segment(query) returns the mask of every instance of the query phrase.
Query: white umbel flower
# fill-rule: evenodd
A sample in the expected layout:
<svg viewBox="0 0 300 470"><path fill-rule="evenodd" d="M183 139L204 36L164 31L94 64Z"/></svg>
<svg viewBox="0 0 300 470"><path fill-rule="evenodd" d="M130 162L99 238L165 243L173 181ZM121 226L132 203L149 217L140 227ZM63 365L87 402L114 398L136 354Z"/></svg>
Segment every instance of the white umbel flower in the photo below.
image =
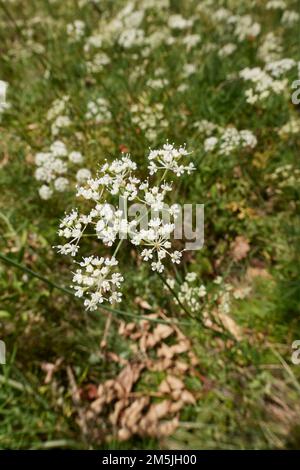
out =
<svg viewBox="0 0 300 470"><path fill-rule="evenodd" d="M54 181L54 185L55 189L59 192L63 192L68 188L69 184L69 183L68 179L63 177L59 177Z"/></svg>
<svg viewBox="0 0 300 470"><path fill-rule="evenodd" d="M168 278L167 281L168 285L174 290L176 290L180 303L187 306L189 310L193 313L200 313L202 309L203 305L203 299L208 294L204 285L200 285L196 282L197 280L197 274L193 272L186 274L184 282L177 286L173 278ZM177 301L175 298L175 304Z"/></svg>
<svg viewBox="0 0 300 470"><path fill-rule="evenodd" d="M278 95L282 93L285 89L287 85L287 79L278 80L273 78L271 74L264 70L259 67L249 68L248 67L242 70L241 70L239 74L242 79L251 83L252 87L246 90L245 94L246 100L249 104L254 104L258 102L262 102L268 98L273 94Z"/></svg>
<svg viewBox="0 0 300 470"><path fill-rule="evenodd" d="M76 151L72 151L69 155L68 157L70 161L71 162L75 164L80 164L82 163L84 159L82 154L81 153L81 152Z"/></svg>
<svg viewBox="0 0 300 470"><path fill-rule="evenodd" d="M71 41L77 42L77 41L81 40L85 33L86 26L84 22L80 20L75 20L73 23L67 24L67 33Z"/></svg>
<svg viewBox="0 0 300 470"><path fill-rule="evenodd" d="M79 251L81 239L85 235L102 242L106 247L112 247L120 237L119 243L114 253L118 251L121 239L126 239L136 247L141 247L141 257L143 261L149 262L152 270L159 273L163 272L167 261L176 264L180 263L182 252L172 249L172 237L175 227L175 221L179 214L179 207L175 204L168 206L165 201L167 196L172 190L173 186L163 180L168 171L179 176L194 169L193 164L184 162L189 152L183 147L176 148L172 145L165 144L162 149L151 150L149 157L150 163L150 174L163 170L163 175L158 185L151 183L151 177L142 182L136 175L137 165L128 155L123 155L109 163L104 163L94 179L88 172L87 181L77 188L77 197L88 201L89 212L81 213L77 209L66 215L60 224L58 234L66 239L66 243L58 246L59 253L68 254L75 257ZM118 273L113 272L112 267L116 265L117 261L114 257L109 260L92 256L82 261L73 278L74 288L78 297L85 297L85 305L87 309L92 310L96 309L98 304L107 301L113 303L121 300L120 294L116 289L124 278ZM116 195L123 200L138 202L146 211L142 216L139 211L130 222L124 217L123 210L115 206ZM141 222L147 214L146 226ZM44 160L39 155L38 160ZM80 172L86 171L82 168Z"/></svg>
<svg viewBox="0 0 300 470"><path fill-rule="evenodd" d="M56 139L50 146L49 152L38 152L35 156L35 165L36 163L35 177L37 181L45 182L49 187L52 196L54 191L63 192L74 187L74 181L72 186L72 180L66 177L73 174L73 181L75 180L75 176L72 170L74 164L78 164L82 162L83 158L82 153L75 151L69 152L64 142ZM82 183L91 177L91 173L87 168L82 168L76 172L76 181ZM45 197L41 196L46 194L45 190L41 190L40 193L41 198L45 199ZM47 199L50 197L49 191Z"/></svg>
<svg viewBox="0 0 300 470"><path fill-rule="evenodd" d="M189 155L185 147L174 148L174 145L168 143L164 144L163 148L158 150L151 150L148 156L148 159L150 163L148 167L151 176L152 175L161 169L168 170L176 174L176 176L180 176L187 172L189 174L195 169L194 164L190 163L186 166L184 159Z"/></svg>
<svg viewBox="0 0 300 470"><path fill-rule="evenodd" d="M41 199L46 200L50 199L53 193L53 192L50 187L46 185L42 185L39 189L39 194L41 198Z"/></svg>
<svg viewBox="0 0 300 470"><path fill-rule="evenodd" d="M228 156L232 153L245 148L245 149L249 148L250 149L254 148L257 144L257 139L255 135L249 130L243 130L239 131L234 127L229 127L225 128L218 128L218 136L212 136L205 139L204 144L204 152L215 152L220 155Z"/></svg>
<svg viewBox="0 0 300 470"><path fill-rule="evenodd" d="M84 297L84 305L87 310L96 310L99 304L102 304L105 300L111 303L120 302L121 300L121 293L117 291L124 279L120 273L115 272L115 268L118 264L117 260L113 257L109 258L90 256L83 259L79 264L80 268L75 271L73 278L73 285L71 286L75 291L75 295L78 297Z"/></svg>
<svg viewBox="0 0 300 470"><path fill-rule="evenodd" d="M81 168L81 169L77 171L76 176L76 180L80 183L82 183L90 178L91 178L91 174L90 170L85 168Z"/></svg>

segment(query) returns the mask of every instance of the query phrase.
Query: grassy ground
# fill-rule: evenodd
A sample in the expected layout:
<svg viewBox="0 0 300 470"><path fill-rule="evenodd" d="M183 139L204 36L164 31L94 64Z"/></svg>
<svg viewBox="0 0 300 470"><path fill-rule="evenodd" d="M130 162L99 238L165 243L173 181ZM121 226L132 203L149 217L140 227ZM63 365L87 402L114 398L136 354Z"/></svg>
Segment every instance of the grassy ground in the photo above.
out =
<svg viewBox="0 0 300 470"><path fill-rule="evenodd" d="M0 448L24 449L71 448L213 448L232 449L300 448L299 412L300 367L291 363L292 342L300 337L299 306L299 177L292 178L298 167L299 133L280 133L279 129L291 119L299 119L299 108L290 102L291 84L297 77L295 70L287 72L287 91L278 95L272 94L264 104L249 105L245 99L246 84L236 74L245 67L261 66L258 50L266 34L273 31L282 41L281 57L298 59L297 23L288 27L282 24L280 11L266 10L266 2L217 2L219 7L227 6L233 14L249 14L262 25L260 35L239 42L231 31L217 23L213 14L197 7L199 2L171 1L169 8L151 10L147 32L160 31L171 14L180 13L186 18L197 17L193 33L201 35L201 42L189 51L179 40L178 47L161 43L146 55L144 46L127 50L115 42L96 47L108 55L110 62L94 73L89 70L87 62L92 61L96 51L83 51L88 37L95 33L98 24L112 19L126 2L88 2L37 0L26 2L0 0L1 76L9 85L7 99L11 107L4 112L0 124L0 338L6 342L7 364L0 366ZM249 292L244 298L232 300L230 314L231 324L223 329L235 338L226 339L212 328L200 326L203 312L199 309L194 320L187 317L164 290L162 282L126 244L119 255L126 268L124 298L118 312L112 312L105 348L101 348L108 312L102 309L92 313L85 312L82 303L60 288L70 285L71 260L57 254L52 247L60 242L57 235L58 222L74 205L74 186L46 201L38 195L39 182L35 180L35 153L46 150L57 138L86 156L85 166L95 171L105 158L116 156L126 147L138 163L142 174L146 174L146 155L148 147L157 148L167 140L179 144L186 143L196 167L194 175L181 178L172 199L205 204L205 244L202 250L187 255L178 270L179 281L187 271L196 272L200 284L212 286L219 275L235 289ZM74 395L74 386L83 391L116 376L120 370L120 363L108 360L107 349L124 359L135 360L130 344L119 336L119 320L138 321L142 316L162 309L168 318L180 317L181 327L198 359L198 372L187 385L196 392L196 402L181 409L178 428L170 435L147 437L138 434L121 443L114 436L108 442L91 426L86 433L80 424L80 416L85 413L92 398L82 392L79 402ZM239 150L226 156L204 151L204 136L195 123L204 119L219 125L251 130L259 142L254 149ZM155 103L163 103L163 120L155 122L155 135L150 135L133 121L132 105L138 103L143 111L149 102L152 117ZM66 111L72 123L53 137L47 114L54 100L69 95ZM88 102L102 96L109 102L110 118L97 124L85 117ZM71 41L65 26L78 19L85 22L85 32L78 41ZM149 374L140 381L138 389L151 396L158 378ZM168 85L157 89L146 84L161 68ZM289 164L291 168L282 187L271 176L275 170ZM221 58L217 50L230 41L238 46L233 55ZM240 236L248 248L239 256L232 254ZM181 74L185 64L195 64L195 72L186 78ZM46 371L60 360L51 380L45 381ZM288 9L297 11L297 2L290 1ZM183 83L187 85L183 92L177 88ZM184 33L174 31L175 38Z"/></svg>

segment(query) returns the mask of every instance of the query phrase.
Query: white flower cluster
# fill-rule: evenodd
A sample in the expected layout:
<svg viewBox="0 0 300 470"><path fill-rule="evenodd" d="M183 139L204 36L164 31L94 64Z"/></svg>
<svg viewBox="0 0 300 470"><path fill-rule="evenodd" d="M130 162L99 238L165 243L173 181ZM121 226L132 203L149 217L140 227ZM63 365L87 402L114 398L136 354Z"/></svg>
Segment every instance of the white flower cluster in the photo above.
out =
<svg viewBox="0 0 300 470"><path fill-rule="evenodd" d="M194 165L192 162L187 165L182 164L182 157L186 157L188 153L185 147L180 147L176 149L170 144L165 144L162 149L156 150L151 150L149 154L148 158L150 162L149 169L151 175L162 169L167 170L174 172L176 176L180 176L186 172L189 174L195 169Z"/></svg>
<svg viewBox="0 0 300 470"><path fill-rule="evenodd" d="M167 79L163 78L154 78L152 79L148 79L146 85L150 88L155 89L153 90L165 88L169 83L169 82Z"/></svg>
<svg viewBox="0 0 300 470"><path fill-rule="evenodd" d="M106 53L102 52L98 52L100 53L95 54L93 58L90 60L86 60L86 66L88 73L92 74L101 72L104 68L107 65L111 62L109 57Z"/></svg>
<svg viewBox="0 0 300 470"><path fill-rule="evenodd" d="M212 136L205 139L204 144L204 148L205 152L216 152L220 155L228 156L232 153L240 149L247 148L253 149L257 144L257 140L255 136L251 131L247 130L243 130L239 131L234 127L228 127L224 129L218 128L219 132L219 136Z"/></svg>
<svg viewBox="0 0 300 470"><path fill-rule="evenodd" d="M236 15L232 13L229 9L224 8L220 8L216 10L212 11L210 7L207 10L204 6L204 11L206 10L206 14L213 15L213 20L218 23L218 30L222 27L226 30L230 27L230 29L236 37L239 42L250 39L255 38L259 35L261 30L261 26L258 22L254 21L250 14L242 15ZM203 6L201 4L201 10L203 10Z"/></svg>
<svg viewBox="0 0 300 470"><path fill-rule="evenodd" d="M71 41L76 42L81 40L85 34L85 32L86 26L84 22L80 20L75 20L73 23L67 24L67 33Z"/></svg>
<svg viewBox="0 0 300 470"><path fill-rule="evenodd" d="M128 49L134 47L141 46L144 44L145 34L143 30L141 29L124 29L126 30L122 31L118 40L120 47L121 45L124 49Z"/></svg>
<svg viewBox="0 0 300 470"><path fill-rule="evenodd" d="M192 313L200 314L208 327L213 325L212 319L217 319L223 323L228 318L227 316L230 312L233 299L244 299L249 293L252 288L246 287L240 287L236 288L231 284L224 282L223 278L219 276L215 278L208 291L204 285L199 283L199 275L194 272L187 273L182 283L178 284L174 278L167 278L166 282L171 290L172 289L176 295L173 302L178 305L179 303L186 308ZM165 287L166 291L169 288Z"/></svg>
<svg viewBox="0 0 300 470"><path fill-rule="evenodd" d="M232 17L232 14L230 10L222 7L214 11L214 20L218 22L227 21L225 22L230 22L230 18ZM210 14L211 13L210 9L205 6L200 4L198 7L198 8L200 11L204 11L206 14Z"/></svg>
<svg viewBox="0 0 300 470"><path fill-rule="evenodd" d="M300 181L300 169L296 168L291 164L286 164L275 169L275 171L270 175L268 175L267 179L275 183L277 187L277 193L281 193L283 189L288 187L293 188L299 187Z"/></svg>
<svg viewBox="0 0 300 470"><path fill-rule="evenodd" d="M219 57L223 58L229 56L235 52L237 48L237 45L233 43L228 43L219 49L218 53Z"/></svg>
<svg viewBox="0 0 300 470"><path fill-rule="evenodd" d="M266 9L269 10L273 10L271 9L277 10L275 9L281 10L285 10L286 8L286 2L282 0L269 0L266 5Z"/></svg>
<svg viewBox="0 0 300 470"><path fill-rule="evenodd" d="M198 121L194 122L193 127L201 134L208 136L212 135L215 131L223 129L221 127L214 123L205 119L200 120L202 121Z"/></svg>
<svg viewBox="0 0 300 470"><path fill-rule="evenodd" d="M102 47L103 42L103 38L101 34L97 32L97 33L88 37L85 42L84 48L84 52L87 53L91 52L95 49L97 50Z"/></svg>
<svg viewBox="0 0 300 470"><path fill-rule="evenodd" d="M115 20L115 25L113 21L112 24L113 29L117 26L121 26L120 33L118 40L119 44L126 49L137 46L143 45L145 35L144 30L140 27L142 22L144 18L144 9L136 10L134 3L129 3L120 11Z"/></svg>
<svg viewBox="0 0 300 470"><path fill-rule="evenodd" d="M239 74L242 79L252 84L252 86L245 91L246 101L250 104L254 104L258 102L262 102L268 98L272 93L277 95L282 93L286 88L288 82L287 79L278 80L273 78L271 74L264 70L259 67L250 68L246 67L248 68L243 69ZM273 70L277 71L277 67Z"/></svg>
<svg viewBox="0 0 300 470"><path fill-rule="evenodd" d="M162 272L165 267L164 263L168 258L173 263L180 263L181 252L172 250L171 235L175 226L172 220L176 220L178 213L178 205L166 206L165 202L167 194L172 190L172 186L163 181L168 171L177 175L190 172L194 167L183 162L189 155L183 146L178 149L168 143L160 150L152 150L148 156L151 175L159 170L165 170L159 184L151 184L149 178L142 182L136 175L137 166L128 155L122 157L102 166L96 178L90 178L84 186L78 187L77 196L94 203L92 208L87 214L74 210L61 221L58 234L68 240L65 244L57 247L59 252L63 254L71 254L74 258L79 250L79 246L82 236L90 230L89 236L94 236L107 246L112 246L119 236L120 240L114 254L115 258L122 239L127 238L133 245L142 247L141 258L145 261L149 261L153 271ZM110 273L110 268L118 263L113 257L113 265L105 261L105 277L102 276L102 271L98 269L104 262L96 265L96 274L90 275L79 270L72 281L80 286L74 287L82 297L91 292L91 298L85 305L89 308L94 309L97 303L101 303L104 299L103 291L108 291L114 281L106 281ZM120 198L142 204L145 212L129 222L121 210L113 204L116 196ZM93 261L87 263L89 271L94 274ZM106 298L110 302L117 301L115 295ZM146 224L142 220L147 217ZM117 283L113 286L118 287Z"/></svg>
<svg viewBox="0 0 300 470"><path fill-rule="evenodd" d="M295 24L299 22L300 16L299 12L291 10L285 10L282 16L281 21L281 22L284 26L291 27Z"/></svg>
<svg viewBox="0 0 300 470"><path fill-rule="evenodd" d="M232 293L233 288L231 284L227 283L223 283L221 287L220 291L215 294L215 300L217 300L218 307L217 308L218 312L222 315L227 315L229 314L231 309ZM222 284L223 280L218 278L214 281L217 285Z"/></svg>
<svg viewBox="0 0 300 470"><path fill-rule="evenodd" d="M76 151L68 152L65 144L61 141L54 141L47 152L40 152L35 155L35 163L37 167L35 171L35 176L36 180L44 183L39 189L39 194L42 199L46 200L50 199L54 191L63 192L69 188L70 184L69 179L65 176L74 165L80 165L83 163L84 159L81 153ZM83 168L77 171L76 178L78 182L82 182L90 177L90 174L89 170Z"/></svg>
<svg viewBox="0 0 300 470"><path fill-rule="evenodd" d="M149 142L156 140L158 136L158 129L162 130L168 128L168 122L164 116L164 108L162 103L158 103L150 104L146 96L142 96L138 103L131 105L130 109L131 115L131 119L134 124L138 126L138 128L144 132L145 136Z"/></svg>
<svg viewBox="0 0 300 470"><path fill-rule="evenodd" d="M109 121L110 120L112 116L109 108L109 104L107 100L104 98L100 97L93 101L89 101L87 105L87 111L84 117L88 120L92 120L97 124L102 122Z"/></svg>
<svg viewBox="0 0 300 470"><path fill-rule="evenodd" d="M203 300L206 296L206 289L204 285L200 285L196 282L198 277L195 272L191 272L186 275L184 281L179 287L179 289L177 289L176 283L174 278L168 278L167 283L176 293L181 304L187 307L191 313L194 313L200 310L200 309L203 304ZM175 303L178 303L176 299L174 299Z"/></svg>
<svg viewBox="0 0 300 470"><path fill-rule="evenodd" d="M176 33L188 30L194 25L194 18L185 18L179 14L167 15L169 1L161 1L159 2L128 2L114 17L101 20L97 29L86 41L85 47L85 51L90 50L92 45L98 48L104 45L111 45L116 43L127 51L134 51L141 47L143 56L147 56L152 48L163 43L171 44L175 42L176 38L171 35L173 31ZM165 25L160 27L159 31L153 30L153 20L155 16L152 9L156 9L165 21ZM191 34L186 35L185 44L187 48L194 47L199 41L199 36Z"/></svg>
<svg viewBox="0 0 300 470"><path fill-rule="evenodd" d="M249 15L245 15L241 16L237 15L235 16L231 16L228 20L228 22L234 25L234 33L239 41L243 41L248 38L252 38L258 36L261 30L261 27L259 23L253 21L252 17Z"/></svg>
<svg viewBox="0 0 300 470"><path fill-rule="evenodd" d="M197 45L198 45L201 40L201 36L198 34L188 34L182 38L182 42L186 47L188 51L189 51Z"/></svg>
<svg viewBox="0 0 300 470"><path fill-rule="evenodd" d="M261 44L258 49L258 58L265 63L272 62L277 60L281 57L282 51L282 41L280 37L276 35L273 31L266 33Z"/></svg>
<svg viewBox="0 0 300 470"><path fill-rule="evenodd" d="M117 291L124 279L120 273L114 271L114 269L118 264L117 260L113 257L109 259L109 258L91 256L89 257L85 257L82 261L78 263L80 267L74 274L73 279L74 285L70 286L75 289L75 296L80 298L87 294L87 296L84 301L84 305L87 310L96 310L97 306L105 301L112 303L121 302L121 293Z"/></svg>
<svg viewBox="0 0 300 470"><path fill-rule="evenodd" d="M192 27L194 22L192 18L188 19L185 19L182 15L178 14L173 14L175 15L170 15L168 21L168 25L171 29L175 29L182 30L187 29Z"/></svg>
<svg viewBox="0 0 300 470"><path fill-rule="evenodd" d="M103 40L107 42L112 42L117 39L118 44L125 49L129 49L133 47L140 46L144 44L145 35L144 31L141 27L141 24L144 18L145 13L144 9L137 9L136 5L132 2L130 2L118 12L114 18L104 24L101 24L101 29Z"/></svg>
<svg viewBox="0 0 300 470"><path fill-rule="evenodd" d="M47 116L47 120L51 121L51 130L52 136L57 137L63 128L69 127L71 124L71 120L67 113L67 105L69 101L69 96L65 94L62 98L54 100L51 107L48 111Z"/></svg>
<svg viewBox="0 0 300 470"><path fill-rule="evenodd" d="M185 64L184 64L182 72L183 77L186 78L196 73L197 71L197 66L194 64L187 63Z"/></svg>
<svg viewBox="0 0 300 470"><path fill-rule="evenodd" d="M297 65L296 61L292 59L288 58L285 58L271 62L266 65L265 70L273 76L271 77L277 78L281 77L284 74L290 70Z"/></svg>
<svg viewBox="0 0 300 470"><path fill-rule="evenodd" d="M290 120L279 129L279 134L282 138L291 134L299 134L300 132L300 119L298 118L292 117Z"/></svg>
<svg viewBox="0 0 300 470"><path fill-rule="evenodd" d="M179 14L168 14L168 10L170 6L168 0L152 1L148 0L146 1L130 1L112 17L109 17L104 14L95 31L86 39L84 47L85 53L92 54L95 50L99 52L100 48L117 44L127 52L135 54L138 50L143 57L147 57L153 49L163 44L171 45L180 42L189 50L194 47L199 43L200 38L199 34L192 34L191 31L195 21L195 17L185 18ZM156 24L157 13L165 23L160 25L159 30L156 28ZM89 70L94 70L94 59L89 56Z"/></svg>

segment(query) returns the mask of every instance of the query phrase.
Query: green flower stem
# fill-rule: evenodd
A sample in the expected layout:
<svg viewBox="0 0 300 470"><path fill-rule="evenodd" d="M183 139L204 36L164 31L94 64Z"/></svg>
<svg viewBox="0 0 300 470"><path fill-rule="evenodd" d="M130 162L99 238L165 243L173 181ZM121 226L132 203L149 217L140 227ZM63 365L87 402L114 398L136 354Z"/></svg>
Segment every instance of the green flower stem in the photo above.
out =
<svg viewBox="0 0 300 470"><path fill-rule="evenodd" d="M24 265L1 253L0 254L0 260L40 280L53 288L57 289L67 294L72 296L74 299L74 292L71 290L63 286L61 286L50 280L46 277L32 270ZM159 319L155 319L149 318L144 315L137 315L133 313L127 312L107 306L100 306L101 309L112 313L118 316L126 316L137 320L144 319L151 321L155 323L172 324L176 323L177 324L188 326L190 324L187 322L178 322L178 320L173 318L169 321Z"/></svg>

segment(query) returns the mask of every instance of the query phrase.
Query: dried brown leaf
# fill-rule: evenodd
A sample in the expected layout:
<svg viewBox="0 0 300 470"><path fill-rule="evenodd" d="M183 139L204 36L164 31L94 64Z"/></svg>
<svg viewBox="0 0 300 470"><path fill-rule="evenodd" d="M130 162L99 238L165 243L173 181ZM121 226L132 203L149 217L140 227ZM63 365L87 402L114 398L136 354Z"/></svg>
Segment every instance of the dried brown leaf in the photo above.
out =
<svg viewBox="0 0 300 470"><path fill-rule="evenodd" d="M239 341L241 340L243 336L241 327L237 324L233 318L226 314L222 312L218 312L218 314L217 314L223 325L235 338L235 339Z"/></svg>
<svg viewBox="0 0 300 470"><path fill-rule="evenodd" d="M148 302L140 297L136 297L134 300L135 304L142 308L142 309L147 310L152 310L152 308Z"/></svg>
<svg viewBox="0 0 300 470"><path fill-rule="evenodd" d="M239 261L245 258L250 250L250 246L248 241L245 237L241 236L237 236L232 245L231 250L232 256L235 261Z"/></svg>
<svg viewBox="0 0 300 470"><path fill-rule="evenodd" d="M141 372L144 367L144 364L136 363L132 364L128 363L126 367L124 367L117 377L115 382L115 386L116 385L122 386L121 387L124 392L124 394L128 394L131 391L134 384L139 378Z"/></svg>

